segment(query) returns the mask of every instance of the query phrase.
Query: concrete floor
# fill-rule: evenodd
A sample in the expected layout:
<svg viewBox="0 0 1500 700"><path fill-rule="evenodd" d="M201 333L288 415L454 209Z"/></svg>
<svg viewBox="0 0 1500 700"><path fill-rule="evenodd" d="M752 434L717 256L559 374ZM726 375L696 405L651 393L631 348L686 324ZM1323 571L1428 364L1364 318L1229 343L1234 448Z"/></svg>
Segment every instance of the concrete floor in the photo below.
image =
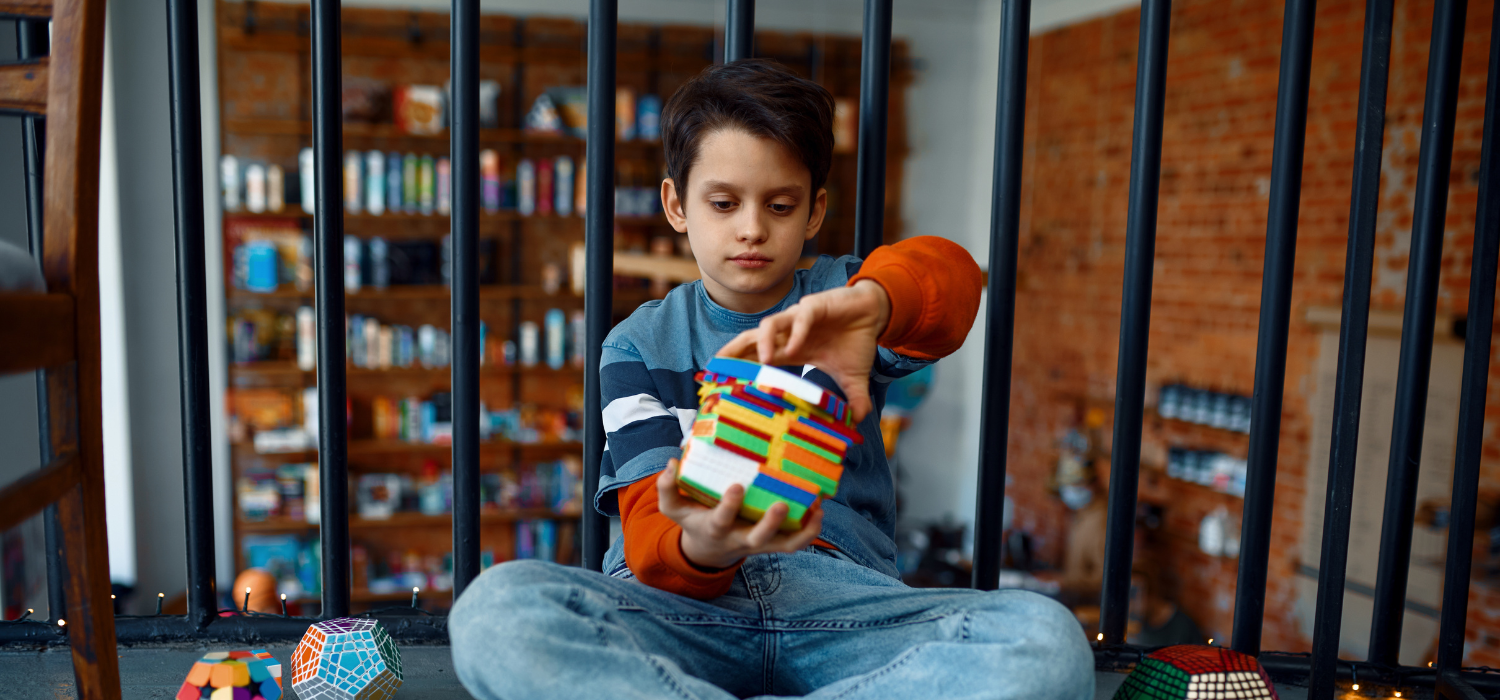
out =
<svg viewBox="0 0 1500 700"><path fill-rule="evenodd" d="M171 645L120 649L123 696L126 700L171 699L180 687L187 670L206 651L230 647L223 646ZM2 696L7 700L70 700L74 697L71 656L65 647L58 647L43 651L0 651L0 679L4 679ZM405 646L401 648L405 680L397 696L401 700L449 700L469 698L453 673L450 650L445 646ZM1124 678L1122 674L1098 672L1095 697L1099 700L1109 700ZM284 673L289 680L289 661L294 644L273 644L266 648L283 663ZM1282 687L1277 689L1281 700L1306 700L1305 688ZM286 698L295 698L288 681Z"/></svg>

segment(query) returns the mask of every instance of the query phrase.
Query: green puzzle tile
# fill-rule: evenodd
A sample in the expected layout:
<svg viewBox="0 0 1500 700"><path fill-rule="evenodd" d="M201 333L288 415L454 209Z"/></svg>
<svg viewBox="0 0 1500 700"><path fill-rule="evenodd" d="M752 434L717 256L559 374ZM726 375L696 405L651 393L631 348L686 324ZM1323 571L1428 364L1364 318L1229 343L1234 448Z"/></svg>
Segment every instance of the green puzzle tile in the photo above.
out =
<svg viewBox="0 0 1500 700"><path fill-rule="evenodd" d="M800 521L806 511L806 507L798 503L786 499L757 486L752 486L746 490L743 505L763 512L769 509L771 505L778 502L787 504L789 508L787 519L791 520Z"/></svg>
<svg viewBox="0 0 1500 700"><path fill-rule="evenodd" d="M732 443L763 457L767 456L769 452L769 446L768 442L727 424L719 420L715 430L715 437Z"/></svg>
<svg viewBox="0 0 1500 700"><path fill-rule="evenodd" d="M835 464L842 464L843 458L835 454L820 446L791 434L786 434L783 439L788 443L796 445Z"/></svg>
<svg viewBox="0 0 1500 700"><path fill-rule="evenodd" d="M796 463L789 459L783 459L780 466L784 471L812 482L818 485L822 496L831 498L836 495L838 482Z"/></svg>

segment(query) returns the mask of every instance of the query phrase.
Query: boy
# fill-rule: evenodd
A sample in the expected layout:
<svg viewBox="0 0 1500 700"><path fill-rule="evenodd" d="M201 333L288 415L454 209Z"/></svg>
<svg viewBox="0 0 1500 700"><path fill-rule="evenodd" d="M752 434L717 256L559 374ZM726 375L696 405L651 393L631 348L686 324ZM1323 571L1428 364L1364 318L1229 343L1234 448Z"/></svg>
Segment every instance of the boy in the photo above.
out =
<svg viewBox="0 0 1500 700"><path fill-rule="evenodd" d="M678 90L662 111L668 177L661 186L670 225L688 235L703 278L641 308L608 335L599 372L607 438L596 508L622 516L623 533L606 555L603 574L529 560L494 567L473 583L454 607L449 622L456 671L476 698L726 698L805 695L820 698L1090 698L1093 693L1092 655L1078 625L1060 604L1020 591L916 590L901 585L895 565L895 492L877 426L886 383L955 350L977 315L981 273L962 247L925 236L878 249L867 259L821 257L810 270L795 270L803 244L817 233L827 207L825 183L832 152L832 98L826 90L768 61L746 60L709 68ZM697 411L695 374L716 353L785 366L847 397L865 442L849 452L838 495L811 510L799 532L777 532L786 506L775 504L758 525L735 519L743 490L733 486L715 509L680 497L674 483L679 447Z"/></svg>

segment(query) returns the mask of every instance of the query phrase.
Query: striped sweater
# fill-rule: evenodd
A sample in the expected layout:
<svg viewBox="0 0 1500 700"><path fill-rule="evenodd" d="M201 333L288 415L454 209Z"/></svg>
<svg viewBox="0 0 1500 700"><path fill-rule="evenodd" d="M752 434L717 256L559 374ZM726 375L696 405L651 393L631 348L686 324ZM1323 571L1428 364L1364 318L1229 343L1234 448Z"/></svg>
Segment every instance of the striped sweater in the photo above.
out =
<svg viewBox="0 0 1500 700"><path fill-rule="evenodd" d="M704 600L726 592L736 567L711 573L689 563L680 550L680 527L658 511L654 476L681 453L679 448L698 410L694 375L727 342L768 316L789 308L807 295L870 278L883 286L891 300L891 319L881 336L869 386L874 410L857 425L865 441L849 451L837 497L823 501L824 517L819 544L831 546L861 565L897 578L894 537L895 511L894 486L877 425L888 383L951 353L964 341L977 312L982 275L964 248L939 237L917 237L877 249L865 263L855 257L820 257L811 269L796 271L793 289L775 306L756 314L733 312L713 302L699 281L678 287L662 300L645 303L607 336L602 349L600 385L607 442L595 505L604 515L622 515L622 536L614 541L604 560L605 572L615 576L631 575L651 586ZM813 366L786 368L842 395L833 379Z"/></svg>

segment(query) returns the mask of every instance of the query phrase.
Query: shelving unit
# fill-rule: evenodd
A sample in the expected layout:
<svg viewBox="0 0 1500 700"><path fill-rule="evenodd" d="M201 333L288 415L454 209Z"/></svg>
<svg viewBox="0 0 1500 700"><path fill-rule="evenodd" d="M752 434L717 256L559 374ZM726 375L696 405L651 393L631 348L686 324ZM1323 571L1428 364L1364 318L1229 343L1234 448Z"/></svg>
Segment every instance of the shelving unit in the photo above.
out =
<svg viewBox="0 0 1500 700"><path fill-rule="evenodd" d="M220 2L217 11L221 151L245 161L279 166L293 182L299 150L311 143L308 8L304 3ZM522 118L544 89L585 84L585 23L581 20L484 15L480 23L480 78L500 83L499 127L479 130L480 147L497 151L507 172L520 160L568 156L581 167L586 149L583 138L523 132ZM492 335L516 340L521 321L541 322L547 310L582 311L584 300L563 281L559 291L543 287L542 269L549 263L570 271L569 246L583 241L583 214L526 216L504 209L479 215L479 236L495 243L495 284L480 285L481 315ZM443 85L448 76L448 14L345 7L341 35L345 79L375 79L393 86L408 84ZM346 377L352 408L348 451L351 480L366 474L416 474L431 460L447 470L452 455L449 445L372 439L370 403L376 396L421 397L449 389L449 367L350 368ZM710 63L717 50L712 27L621 25L619 29L618 82L640 94L668 95ZM617 321L670 285L698 279L692 257L647 254L652 238L669 237L680 252L678 235L661 214L617 217L615 311ZM757 49L857 106L860 58L859 37L758 32ZM508 365L490 361L480 369L480 399L492 410L524 406L581 411L582 369ZM440 557L451 549L451 516L401 512L386 520L351 519L353 541L372 561L412 553ZM347 311L396 325L449 327L450 293L442 284L363 288L346 296ZM516 524L532 520L557 523L559 561L573 561L579 510L486 507L481 518L481 547L500 562L516 555ZM902 222L899 207L906 146L905 88L913 78L905 44L894 43L887 171L886 240L898 239ZM852 142L837 149L828 183L829 209L822 232L809 251L840 255L853 250L856 163ZM346 236L438 243L450 228L448 216L388 212L380 215L344 213ZM444 155L449 149L449 134L413 135L390 124L344 123L344 149ZM481 474L519 472L540 461L581 456L581 444L572 441L518 442L497 438L481 443ZM280 390L292 394L317 385L317 375L285 359L230 365L228 390ZM656 188L663 167L659 140L623 140L616 143L618 186ZM229 315L261 312L285 314L315 303L314 291L283 285L271 292L225 289ZM235 534L236 568L244 568L244 536L317 536L317 526L296 519L244 519L236 490ZM235 483L248 472L317 461L316 450L260 453L240 434L230 448ZM312 217L291 201L280 212L226 212L225 223L312 229ZM410 590L379 594L363 587L356 572L353 601L359 606L410 600ZM448 593L421 588L429 609L446 605Z"/></svg>

